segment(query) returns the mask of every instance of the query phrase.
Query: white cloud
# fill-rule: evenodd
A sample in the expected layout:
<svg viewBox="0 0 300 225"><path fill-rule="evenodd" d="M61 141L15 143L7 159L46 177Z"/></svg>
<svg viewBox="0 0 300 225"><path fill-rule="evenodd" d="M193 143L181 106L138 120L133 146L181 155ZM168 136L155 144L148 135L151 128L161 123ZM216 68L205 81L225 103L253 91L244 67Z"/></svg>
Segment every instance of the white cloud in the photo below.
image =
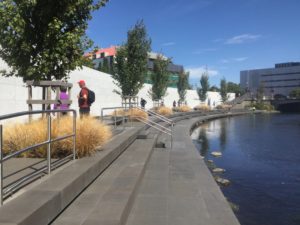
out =
<svg viewBox="0 0 300 225"><path fill-rule="evenodd" d="M219 61L224 64L235 62L242 62L248 59L248 57L236 57L238 58L223 59Z"/></svg>
<svg viewBox="0 0 300 225"><path fill-rule="evenodd" d="M177 44L174 42L165 42L167 43L163 43L162 46L171 46Z"/></svg>
<svg viewBox="0 0 300 225"><path fill-rule="evenodd" d="M248 57L240 57L238 58L234 58L235 61L240 62L244 61L248 59Z"/></svg>
<svg viewBox="0 0 300 225"><path fill-rule="evenodd" d="M221 63L224 63L225 64L230 62L231 61L227 59L223 59L222 58Z"/></svg>
<svg viewBox="0 0 300 225"><path fill-rule="evenodd" d="M247 42L255 41L262 37L262 35L256 34L257 35L251 34L243 34L241 35L235 36L226 40L225 43L226 44L241 44Z"/></svg>
<svg viewBox="0 0 300 225"><path fill-rule="evenodd" d="M202 67L191 67L186 69L190 74L190 78L194 79L195 78L200 78L202 74L206 72L206 67L204 66L200 66ZM216 70L211 69L207 69L208 75L211 76L215 76L219 74L220 73Z"/></svg>

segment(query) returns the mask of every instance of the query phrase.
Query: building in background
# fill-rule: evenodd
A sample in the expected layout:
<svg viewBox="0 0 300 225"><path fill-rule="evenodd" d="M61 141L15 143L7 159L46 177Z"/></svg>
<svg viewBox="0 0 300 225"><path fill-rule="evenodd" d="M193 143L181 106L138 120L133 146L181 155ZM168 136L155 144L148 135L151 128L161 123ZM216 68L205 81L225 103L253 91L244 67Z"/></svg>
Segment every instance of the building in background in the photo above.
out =
<svg viewBox="0 0 300 225"><path fill-rule="evenodd" d="M240 71L240 85L242 89L255 95L256 95L259 89L263 90L265 96L272 97L276 95L284 96L288 96L292 91L300 87L300 62L290 62L284 63L275 64L275 68L259 69Z"/></svg>
<svg viewBox="0 0 300 225"><path fill-rule="evenodd" d="M97 51L86 53L84 56L89 58L93 60L95 70L96 69L98 69L100 65L103 65L105 60L110 69L108 70L112 71L113 64L115 63L115 58L117 51L118 46L111 46L108 48L102 48L97 50ZM184 70L183 66L181 65L177 65L170 62L168 66L168 72L170 73L168 87L172 87L176 88L177 87L177 83L179 79L179 74L183 72ZM148 69L145 80L145 83L150 84L152 84L151 75L153 71L154 64L154 60L158 57L159 53L150 52L148 55L148 64L147 62ZM163 55L163 58L167 59L167 57Z"/></svg>

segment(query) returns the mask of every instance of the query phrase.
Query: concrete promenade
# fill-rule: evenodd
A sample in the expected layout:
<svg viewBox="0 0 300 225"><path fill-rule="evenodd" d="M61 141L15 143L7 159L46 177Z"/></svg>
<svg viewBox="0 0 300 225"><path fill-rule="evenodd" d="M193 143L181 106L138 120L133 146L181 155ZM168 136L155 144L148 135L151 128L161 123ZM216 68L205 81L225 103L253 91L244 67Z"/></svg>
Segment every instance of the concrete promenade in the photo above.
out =
<svg viewBox="0 0 300 225"><path fill-rule="evenodd" d="M151 129L148 135L139 135L141 131L145 134L140 123L136 123L134 127L118 135L94 157L90 157L77 160L56 173L43 180L31 189L6 204L0 208L0 225L25 224L35 225L50 224L90 225L94 224L113 225L121 224L134 225L140 224L146 225L150 224L161 225L238 225L239 223L222 193L192 142L190 135L190 130L197 122L232 115L226 114L206 115L196 112L185 114L175 115L172 119L177 122L173 130L173 148L171 149L170 137ZM160 148L157 143L165 142L167 148Z"/></svg>
<svg viewBox="0 0 300 225"><path fill-rule="evenodd" d="M182 225L186 224L193 225L234 225L239 223L207 167L194 146L190 137L191 126L204 117L198 117L181 121L177 123L174 129L174 137L173 149L167 148L168 149L155 148L146 169L145 175L138 193L131 213L128 220L127 225L136 225L141 224L146 225L150 224L163 225Z"/></svg>

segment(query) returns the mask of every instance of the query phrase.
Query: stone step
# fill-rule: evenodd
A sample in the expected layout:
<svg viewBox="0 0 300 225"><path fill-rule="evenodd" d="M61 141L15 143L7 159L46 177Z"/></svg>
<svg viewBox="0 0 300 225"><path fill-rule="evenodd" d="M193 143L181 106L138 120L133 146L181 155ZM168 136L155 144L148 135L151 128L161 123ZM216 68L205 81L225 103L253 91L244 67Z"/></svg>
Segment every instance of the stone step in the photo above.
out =
<svg viewBox="0 0 300 225"><path fill-rule="evenodd" d="M149 136L150 131L148 130L144 130L142 131L138 134L137 139L147 139L148 134Z"/></svg>
<svg viewBox="0 0 300 225"><path fill-rule="evenodd" d="M55 218L90 184L130 145L135 140L137 135L144 127L134 127L136 128L131 128L121 134L116 136L105 146L104 146L102 151L98 151L94 156L84 158L77 160L61 170L57 171L41 180L41 182L16 198L5 204L0 209L0 225L9 224L16 224L45 225L50 223Z"/></svg>
<svg viewBox="0 0 300 225"><path fill-rule="evenodd" d="M144 171L148 161L152 153L153 147L156 141L157 135L151 138L140 140L137 139L127 150L88 187L62 214L58 216L52 224L55 225L63 225L68 224L77 225L86 224L84 225L99 224L125 224L133 203L137 191L140 183L144 175Z"/></svg>

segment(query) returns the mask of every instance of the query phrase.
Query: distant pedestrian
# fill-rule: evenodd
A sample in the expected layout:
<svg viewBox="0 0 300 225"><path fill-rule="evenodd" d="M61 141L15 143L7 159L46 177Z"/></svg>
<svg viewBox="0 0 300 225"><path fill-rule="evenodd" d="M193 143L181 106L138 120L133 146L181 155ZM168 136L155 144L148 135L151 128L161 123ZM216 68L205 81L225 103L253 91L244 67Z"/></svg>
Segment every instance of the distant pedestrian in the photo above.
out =
<svg viewBox="0 0 300 225"><path fill-rule="evenodd" d="M80 118L82 118L84 116L89 116L90 112L90 105L88 103L88 97L89 91L84 80L80 80L78 83L81 90L78 96L77 95L79 108Z"/></svg>
<svg viewBox="0 0 300 225"><path fill-rule="evenodd" d="M66 110L69 109L69 104L64 103L61 101L65 100L69 100L69 95L67 93L67 88L63 86L61 86L60 89L60 95L58 100L58 104L54 104L54 109ZM67 112L63 112L60 114L64 115L67 115Z"/></svg>
<svg viewBox="0 0 300 225"><path fill-rule="evenodd" d="M174 99L173 104L174 109L176 106L176 101Z"/></svg>
<svg viewBox="0 0 300 225"><path fill-rule="evenodd" d="M140 104L142 109L145 109L145 104L146 106L147 102L145 99L141 98Z"/></svg>
<svg viewBox="0 0 300 225"><path fill-rule="evenodd" d="M160 104L161 107L164 107L164 101L162 100Z"/></svg>

